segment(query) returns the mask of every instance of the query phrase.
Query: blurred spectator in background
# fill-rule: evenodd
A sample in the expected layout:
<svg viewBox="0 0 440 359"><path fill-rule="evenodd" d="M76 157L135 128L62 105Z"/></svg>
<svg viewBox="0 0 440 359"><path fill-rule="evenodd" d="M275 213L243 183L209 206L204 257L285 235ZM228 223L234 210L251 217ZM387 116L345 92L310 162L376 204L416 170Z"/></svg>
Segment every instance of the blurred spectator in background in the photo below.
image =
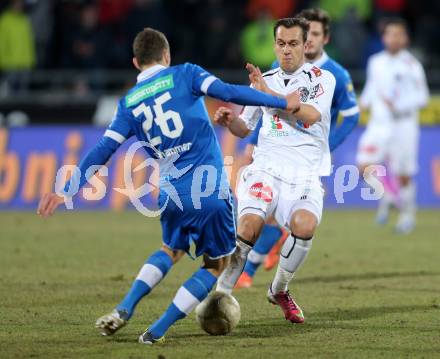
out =
<svg viewBox="0 0 440 359"><path fill-rule="evenodd" d="M200 63L204 66L209 66L215 68L221 68L233 66L238 62L240 67L243 64L239 52L239 47L237 50L237 39L236 32L239 31L236 27L236 21L234 13L237 9L232 6L227 6L222 0L210 0L205 2L203 7L201 7L197 14L198 30L196 34L196 44L198 51L197 57L200 59Z"/></svg>
<svg viewBox="0 0 440 359"><path fill-rule="evenodd" d="M371 0L319 0L317 3L318 7L326 10L334 22L336 23L342 20L350 13L356 16L360 21L364 21L368 19L371 15L372 11L372 5Z"/></svg>
<svg viewBox="0 0 440 359"><path fill-rule="evenodd" d="M123 31L126 37L127 49L130 60L132 57L132 51L131 46L134 39L138 32L142 31L146 27L150 27L158 30L166 34L169 32L169 17L165 8L162 0L134 0L133 6L127 14L123 28Z"/></svg>
<svg viewBox="0 0 440 359"><path fill-rule="evenodd" d="M379 17L401 16L403 14L406 4L406 0L376 0L374 1L375 9L375 15Z"/></svg>
<svg viewBox="0 0 440 359"><path fill-rule="evenodd" d="M81 9L78 21L70 33L68 41L69 46L63 60L65 66L72 68L99 68L105 67L107 60L107 50L110 44L110 40L107 33L98 27L98 8L93 4L86 4Z"/></svg>
<svg viewBox="0 0 440 359"><path fill-rule="evenodd" d="M28 87L30 71L35 66L35 47L31 24L29 19L23 11L23 2L20 0L12 0L10 5L0 16L0 70L3 74L2 84L0 90L0 95L6 96L9 92L18 93L22 93L26 91Z"/></svg>
<svg viewBox="0 0 440 359"><path fill-rule="evenodd" d="M81 7L78 22L74 24L72 30L68 33L69 37L67 41L68 45L63 57L63 65L70 68L87 69L94 70L86 76L79 77L74 85L74 91L79 95L86 95L90 89L96 90L100 90L103 85L100 71L97 70L105 68L108 62L111 45L110 37L104 28L99 28L98 23L98 8L94 3L86 4Z"/></svg>
<svg viewBox="0 0 440 359"><path fill-rule="evenodd" d="M347 67L360 67L363 62L364 49L363 44L367 37L366 21L371 17L372 9L372 5L371 0L320 0L317 5L328 12L332 20L333 35L332 38L332 46L328 49L330 54Z"/></svg>
<svg viewBox="0 0 440 359"><path fill-rule="evenodd" d="M41 68L47 66L50 59L49 56L50 52L49 51L50 43L53 35L54 17L53 11L54 5L53 0L28 0L29 8L29 14L34 35L36 52L36 57L37 67Z"/></svg>
<svg viewBox="0 0 440 359"><path fill-rule="evenodd" d="M262 9L255 20L247 24L242 33L241 38L242 53L245 60L260 67L264 70L268 70L275 59L273 51L273 42L274 36L273 29L275 21L273 19L268 9Z"/></svg>
<svg viewBox="0 0 440 359"><path fill-rule="evenodd" d="M272 0L250 0L247 5L246 11L248 18L256 18L261 12L266 10L270 12L272 18L277 19L293 16L296 13L297 3L301 1L293 0L274 1Z"/></svg>

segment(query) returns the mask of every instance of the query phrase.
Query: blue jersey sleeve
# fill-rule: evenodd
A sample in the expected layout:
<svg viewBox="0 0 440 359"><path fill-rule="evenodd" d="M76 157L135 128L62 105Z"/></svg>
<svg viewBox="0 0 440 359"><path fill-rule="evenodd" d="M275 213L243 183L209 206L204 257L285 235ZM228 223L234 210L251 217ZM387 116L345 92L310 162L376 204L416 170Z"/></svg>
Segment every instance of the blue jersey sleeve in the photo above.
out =
<svg viewBox="0 0 440 359"><path fill-rule="evenodd" d="M255 128L251 134L249 138L249 142L248 143L252 145L257 145L258 143L258 139L260 130L262 126L262 118L260 118Z"/></svg>
<svg viewBox="0 0 440 359"><path fill-rule="evenodd" d="M337 77L337 82L334 95L335 97L333 105L343 118L342 123L331 128L329 139L330 150L332 151L341 144L357 125L359 120L359 109L357 103L356 97L351 78L347 71L344 69Z"/></svg>
<svg viewBox="0 0 440 359"><path fill-rule="evenodd" d="M272 96L243 85L234 85L222 82L222 81L199 66L191 64L186 64L186 66L190 68L191 84L193 93L198 96L208 95L226 102L232 102L240 105L259 106L263 106L275 108L286 109L287 105L286 99L282 97Z"/></svg>
<svg viewBox="0 0 440 359"><path fill-rule="evenodd" d="M191 88L194 95L199 96L204 96L207 92L208 87L218 78L216 77L201 67L197 65L186 63L185 66L189 72Z"/></svg>
<svg viewBox="0 0 440 359"><path fill-rule="evenodd" d="M130 137L134 134L131 126L130 121L131 115L129 111L124 105L124 98L119 101L118 106L115 113L113 118L104 135L104 136L108 137L121 144Z"/></svg>
<svg viewBox="0 0 440 359"><path fill-rule="evenodd" d="M90 150L86 156L81 161L79 165L79 177L72 177L66 184L64 188L65 193L71 196L76 193L76 189L79 190L87 181L91 177L98 171L99 167L107 163L113 154L120 146L127 139L133 135L126 109L121 99L111 124L108 127L103 136L94 148ZM78 181L78 184L73 186L73 190L71 190L72 181ZM92 171L88 170L92 167ZM74 189L75 193L71 193Z"/></svg>

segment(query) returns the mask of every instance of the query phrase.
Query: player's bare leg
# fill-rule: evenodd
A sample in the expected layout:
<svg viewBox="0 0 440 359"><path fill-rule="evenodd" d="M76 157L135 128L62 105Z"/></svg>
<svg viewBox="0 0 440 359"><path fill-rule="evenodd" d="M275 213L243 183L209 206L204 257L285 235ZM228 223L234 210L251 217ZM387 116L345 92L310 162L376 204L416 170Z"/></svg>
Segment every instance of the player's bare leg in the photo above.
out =
<svg viewBox="0 0 440 359"><path fill-rule="evenodd" d="M288 289L288 285L297 271L304 262L311 248L313 236L318 223L316 216L312 212L302 209L294 212L291 219L290 228L292 233L286 240L281 250L280 259L275 277L269 287L267 296L269 301L280 306L286 319L295 323L300 323L304 322L304 316L302 310L296 303L290 294Z"/></svg>
<svg viewBox="0 0 440 359"><path fill-rule="evenodd" d="M230 255L216 259L211 259L205 253L202 267L197 271L183 284L177 292L171 304L162 316L139 336L138 343L150 345L164 342L164 335L170 326L174 324L176 321L184 318L208 295L218 278L230 261Z"/></svg>
<svg viewBox="0 0 440 359"><path fill-rule="evenodd" d="M134 311L135 306L145 295L149 294L154 287L162 280L172 265L178 262L184 255L185 251L173 251L164 245L160 250L154 253L146 262L143 266L129 291L121 303L110 313L98 318L95 325L103 336L108 336L112 335L127 324Z"/></svg>
<svg viewBox="0 0 440 359"><path fill-rule="evenodd" d="M231 293L243 270L249 253L259 236L264 225L264 219L258 215L249 213L240 217L238 225L237 244L237 249L231 257L231 261L221 275L218 281L216 290L229 294Z"/></svg>
<svg viewBox="0 0 440 359"><path fill-rule="evenodd" d="M398 220L396 226L396 232L404 234L410 233L415 227L416 197L416 190L415 185L410 176L399 176L399 180L400 188L399 192L400 194L400 212Z"/></svg>

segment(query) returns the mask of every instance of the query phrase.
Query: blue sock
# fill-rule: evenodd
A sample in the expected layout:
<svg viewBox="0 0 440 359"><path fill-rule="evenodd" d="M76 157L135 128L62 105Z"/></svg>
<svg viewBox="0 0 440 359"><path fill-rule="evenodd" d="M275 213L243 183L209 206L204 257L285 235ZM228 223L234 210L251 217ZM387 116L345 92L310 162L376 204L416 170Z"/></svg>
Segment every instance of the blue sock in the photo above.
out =
<svg viewBox="0 0 440 359"><path fill-rule="evenodd" d="M126 311L128 312L128 319L132 316L137 303L155 287L165 276L173 264L171 257L163 251L159 250L150 256L145 263L132 285L129 291L121 302L116 308L117 310Z"/></svg>
<svg viewBox="0 0 440 359"><path fill-rule="evenodd" d="M261 234L252 250L250 251L244 270L249 276L253 277L259 267L263 261L265 256L269 253L271 249L279 239L282 233L281 229L278 226L274 225L265 224Z"/></svg>
<svg viewBox="0 0 440 359"><path fill-rule="evenodd" d="M201 268L189 279L180 287L173 300L173 301L163 315L153 324L148 329L152 336L157 339L163 336L169 328L172 325L177 321L187 316L199 303L205 299L218 279L206 269Z"/></svg>

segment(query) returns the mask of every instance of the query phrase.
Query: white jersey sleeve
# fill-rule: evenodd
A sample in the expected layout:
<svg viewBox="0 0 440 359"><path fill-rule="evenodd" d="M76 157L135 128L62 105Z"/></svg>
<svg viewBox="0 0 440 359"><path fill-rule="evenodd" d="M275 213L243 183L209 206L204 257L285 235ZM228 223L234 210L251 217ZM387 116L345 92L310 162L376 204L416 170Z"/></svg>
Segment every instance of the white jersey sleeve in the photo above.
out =
<svg viewBox="0 0 440 359"><path fill-rule="evenodd" d="M245 107L244 107L242 112L239 116L240 119L243 120L249 130L254 130L263 113L261 107L255 106L247 106Z"/></svg>
<svg viewBox="0 0 440 359"><path fill-rule="evenodd" d="M360 97L360 102L363 107L367 108L371 106L374 94L373 95L374 89L374 65L373 60L371 57L368 61L366 75L366 82Z"/></svg>
<svg viewBox="0 0 440 359"><path fill-rule="evenodd" d="M311 92L306 101L300 101L306 104L312 106L321 114L321 118L328 112L331 107L334 92L336 83L335 77L329 71L322 70L322 75L315 77L312 85Z"/></svg>

